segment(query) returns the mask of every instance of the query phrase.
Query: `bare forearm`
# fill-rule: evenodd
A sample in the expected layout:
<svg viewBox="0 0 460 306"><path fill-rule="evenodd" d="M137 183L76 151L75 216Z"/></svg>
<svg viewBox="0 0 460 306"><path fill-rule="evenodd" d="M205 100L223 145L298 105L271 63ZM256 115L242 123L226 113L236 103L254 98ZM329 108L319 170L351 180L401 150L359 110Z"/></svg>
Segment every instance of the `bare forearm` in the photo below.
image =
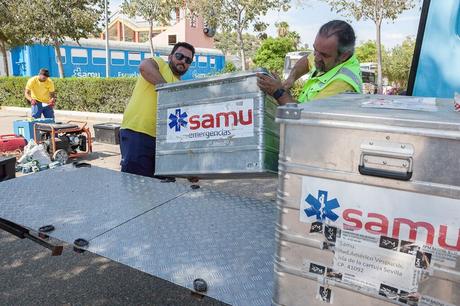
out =
<svg viewBox="0 0 460 306"><path fill-rule="evenodd" d="M159 68L157 63L150 59L146 59L141 63L140 68L140 72L143 78L154 85L161 84L166 82L159 72Z"/></svg>
<svg viewBox="0 0 460 306"><path fill-rule="evenodd" d="M294 82L304 75L308 73L309 71L309 65L307 56L305 56L303 57L297 61L290 73L288 79L289 79Z"/></svg>
<svg viewBox="0 0 460 306"><path fill-rule="evenodd" d="M272 77L261 73L257 73L257 84L262 91L275 98L279 105L284 105L288 103L294 103L296 102L292 97L289 92L289 90L284 90L280 79L276 77Z"/></svg>
<svg viewBox="0 0 460 306"><path fill-rule="evenodd" d="M30 94L30 91L26 90L25 89L24 95L27 100L30 101L32 100L32 98Z"/></svg>

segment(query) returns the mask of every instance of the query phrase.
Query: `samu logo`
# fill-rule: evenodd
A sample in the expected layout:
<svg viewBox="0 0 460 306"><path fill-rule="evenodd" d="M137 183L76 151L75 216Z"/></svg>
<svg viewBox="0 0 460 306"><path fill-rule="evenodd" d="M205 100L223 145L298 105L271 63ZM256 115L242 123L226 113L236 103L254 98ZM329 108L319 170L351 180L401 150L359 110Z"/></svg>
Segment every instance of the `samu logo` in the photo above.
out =
<svg viewBox="0 0 460 306"><path fill-rule="evenodd" d="M175 128L176 133L177 132L180 132L181 128L181 126L184 127L186 127L188 123L186 120L186 119L188 116L186 112L182 113L180 108L175 110L175 114L170 114L169 117L170 122L169 123L169 128Z"/></svg>
<svg viewBox="0 0 460 306"><path fill-rule="evenodd" d="M305 200L311 207L304 210L307 216L310 217L315 215L317 220L324 221L328 219L335 221L340 217L332 211L340 206L339 203L335 198L331 200L327 200L328 193L327 191L319 190L318 193L318 197L316 198L310 194L309 194Z"/></svg>

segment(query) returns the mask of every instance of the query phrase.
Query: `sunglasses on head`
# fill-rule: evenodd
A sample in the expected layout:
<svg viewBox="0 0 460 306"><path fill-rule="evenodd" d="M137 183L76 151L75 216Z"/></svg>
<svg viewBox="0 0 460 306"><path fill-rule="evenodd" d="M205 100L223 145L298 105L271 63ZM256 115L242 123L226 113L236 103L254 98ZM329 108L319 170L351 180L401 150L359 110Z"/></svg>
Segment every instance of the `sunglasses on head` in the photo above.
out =
<svg viewBox="0 0 460 306"><path fill-rule="evenodd" d="M174 54L175 58L180 61L184 59L185 59L185 63L190 64L193 62L193 59L189 57L184 55L184 54L178 52Z"/></svg>

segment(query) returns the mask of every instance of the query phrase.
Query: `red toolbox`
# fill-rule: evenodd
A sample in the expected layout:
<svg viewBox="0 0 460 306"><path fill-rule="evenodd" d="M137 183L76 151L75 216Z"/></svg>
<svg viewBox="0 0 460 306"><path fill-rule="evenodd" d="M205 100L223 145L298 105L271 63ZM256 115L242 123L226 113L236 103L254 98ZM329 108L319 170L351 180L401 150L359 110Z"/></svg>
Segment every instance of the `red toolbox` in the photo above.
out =
<svg viewBox="0 0 460 306"><path fill-rule="evenodd" d="M27 143L26 139L22 136L13 134L8 134L6 135L0 135L0 152L13 152L17 150L23 151L23 150Z"/></svg>

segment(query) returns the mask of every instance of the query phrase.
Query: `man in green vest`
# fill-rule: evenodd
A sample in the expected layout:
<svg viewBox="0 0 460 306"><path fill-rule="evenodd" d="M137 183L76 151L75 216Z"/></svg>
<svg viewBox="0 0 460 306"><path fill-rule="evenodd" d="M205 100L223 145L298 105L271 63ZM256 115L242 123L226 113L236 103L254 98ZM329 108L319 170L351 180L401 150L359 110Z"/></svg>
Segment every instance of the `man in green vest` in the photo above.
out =
<svg viewBox="0 0 460 306"><path fill-rule="evenodd" d="M308 78L299 97L299 103L308 102L317 99L324 98L345 92L362 92L362 81L359 62L354 54L354 50L356 37L353 29L347 22L339 20L332 20L321 27L317 35L313 46L314 50L314 67L311 69L306 55L298 61L290 73L289 77L283 82L278 78L259 73L257 82L261 90L274 97L281 106L288 103L296 102L288 92L298 78L308 73Z"/></svg>

